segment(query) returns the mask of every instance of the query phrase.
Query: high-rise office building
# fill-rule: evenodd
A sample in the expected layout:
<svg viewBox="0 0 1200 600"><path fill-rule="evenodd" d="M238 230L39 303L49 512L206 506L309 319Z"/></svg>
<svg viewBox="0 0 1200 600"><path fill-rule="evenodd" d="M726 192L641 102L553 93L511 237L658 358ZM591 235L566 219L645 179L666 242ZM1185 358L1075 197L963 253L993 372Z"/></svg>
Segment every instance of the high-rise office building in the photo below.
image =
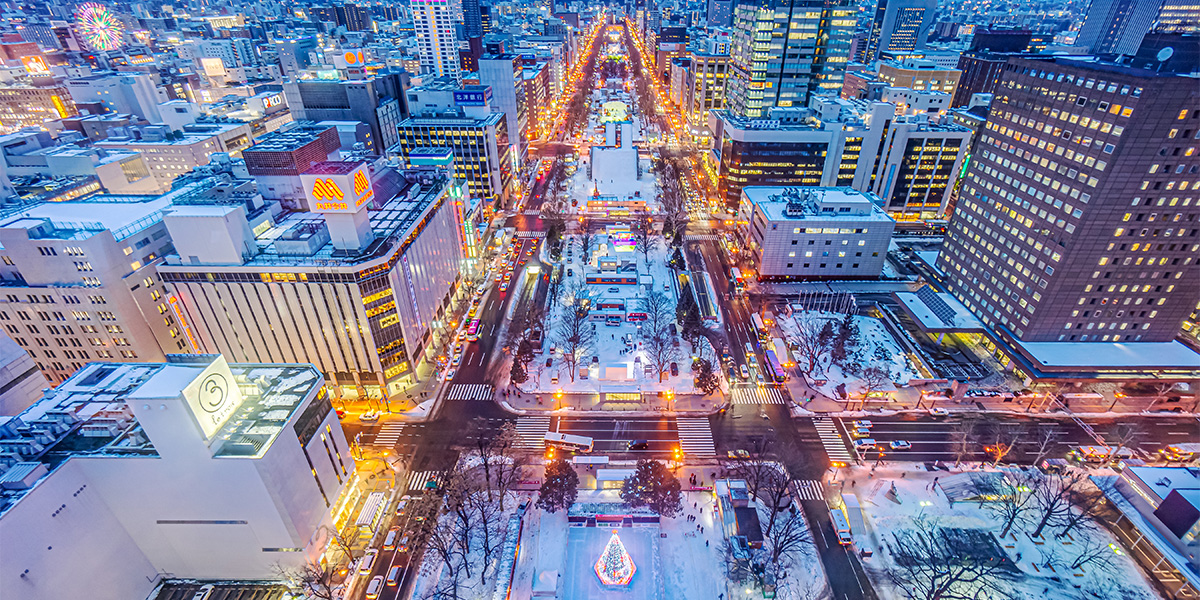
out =
<svg viewBox="0 0 1200 600"><path fill-rule="evenodd" d="M397 142L396 125L407 115L403 102L405 91L409 84L408 73L398 70L379 72L366 79L344 80L290 79L284 82L283 89L287 104L295 120L330 121L359 121L367 124L371 131L368 150L380 155Z"/></svg>
<svg viewBox="0 0 1200 600"><path fill-rule="evenodd" d="M492 105L504 113L510 142L514 147L514 158L522 165L527 153L528 142L526 137L529 119L521 56L514 54L494 54L485 56L479 60L479 76L481 84L491 88Z"/></svg>
<svg viewBox="0 0 1200 600"><path fill-rule="evenodd" d="M455 19L450 4L442 0L415 0L411 3L414 20L414 25L417 36L420 61L422 71L440 77L449 77L456 83L461 82L461 75L457 35L455 29Z"/></svg>
<svg viewBox="0 0 1200 600"><path fill-rule="evenodd" d="M1194 0L1093 0L1089 8L1084 23L1080 29L1076 44L1091 53L1112 53L1130 55L1135 54L1146 34L1151 31L1166 33L1200 33L1200 1Z"/></svg>
<svg viewBox="0 0 1200 600"><path fill-rule="evenodd" d="M772 107L804 107L811 95L822 94L836 95L840 91L855 24L854 5L846 0L739 0L734 7L730 73L727 100L730 111L735 115L753 118L763 117Z"/></svg>
<svg viewBox="0 0 1200 600"><path fill-rule="evenodd" d="M462 0L464 27L464 32L468 38L477 38L482 37L483 33L482 17L480 0Z"/></svg>
<svg viewBox="0 0 1200 600"><path fill-rule="evenodd" d="M708 27L729 27L733 21L733 14L734 0L708 0L707 5L707 18L706 20Z"/></svg>
<svg viewBox="0 0 1200 600"><path fill-rule="evenodd" d="M1200 197L1200 157L1191 145L1200 125L1200 91L1192 77L1074 58L1011 58L1007 64L969 171L964 181L946 241L937 261L950 292L988 326L1014 342L1167 342L1175 338L1200 296Z"/></svg>
<svg viewBox="0 0 1200 600"><path fill-rule="evenodd" d="M880 58L882 52L899 53L907 53L924 48L937 6L937 0L878 0L875 12L866 41L867 45L863 57L863 62L872 63Z"/></svg>
<svg viewBox="0 0 1200 600"><path fill-rule="evenodd" d="M372 19L368 8L350 4L342 4L323 7L312 7L308 10L315 20L331 22L350 31L370 31L372 27Z"/></svg>

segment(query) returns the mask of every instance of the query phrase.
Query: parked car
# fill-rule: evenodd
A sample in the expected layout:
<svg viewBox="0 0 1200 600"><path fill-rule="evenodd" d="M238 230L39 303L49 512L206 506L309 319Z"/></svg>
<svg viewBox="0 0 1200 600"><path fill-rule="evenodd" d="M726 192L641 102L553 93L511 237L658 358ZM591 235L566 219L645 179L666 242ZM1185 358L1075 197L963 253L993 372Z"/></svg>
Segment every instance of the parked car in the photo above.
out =
<svg viewBox="0 0 1200 600"><path fill-rule="evenodd" d="M678 376L679 373L678 366L676 362L672 362L671 364L670 362L670 370L671 376Z"/></svg>

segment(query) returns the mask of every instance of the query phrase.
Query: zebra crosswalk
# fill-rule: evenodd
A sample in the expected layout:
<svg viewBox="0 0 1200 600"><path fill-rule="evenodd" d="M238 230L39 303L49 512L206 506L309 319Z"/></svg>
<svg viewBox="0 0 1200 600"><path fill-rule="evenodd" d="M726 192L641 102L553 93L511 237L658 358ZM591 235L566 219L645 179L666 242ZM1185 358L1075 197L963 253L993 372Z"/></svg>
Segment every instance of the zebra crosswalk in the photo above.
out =
<svg viewBox="0 0 1200 600"><path fill-rule="evenodd" d="M816 480L795 480L794 492L799 500L825 500L824 491L820 481Z"/></svg>
<svg viewBox="0 0 1200 600"><path fill-rule="evenodd" d="M399 440L405 427L405 423L393 423L385 423L376 433L372 443L373 446L393 447Z"/></svg>
<svg viewBox="0 0 1200 600"><path fill-rule="evenodd" d="M828 456L831 461L852 461L853 459L837 429L837 427L833 420L827 417L816 417L812 419L814 425Z"/></svg>
<svg viewBox="0 0 1200 600"><path fill-rule="evenodd" d="M541 214L541 210L537 209L529 209L522 211L521 215L528 216L538 216Z"/></svg>
<svg viewBox="0 0 1200 600"><path fill-rule="evenodd" d="M684 238L686 242L687 241L715 241L719 239L719 236L715 234L685 234Z"/></svg>
<svg viewBox="0 0 1200 600"><path fill-rule="evenodd" d="M676 422L680 441L680 448L687 457L695 458L700 457L715 457L716 451L708 418L677 418Z"/></svg>
<svg viewBox="0 0 1200 600"><path fill-rule="evenodd" d="M494 393L492 385L484 384L453 384L450 389L447 398L450 400L464 400L489 401L493 399Z"/></svg>
<svg viewBox="0 0 1200 600"><path fill-rule="evenodd" d="M754 386L736 386L732 388L732 404L785 404L786 402L779 388Z"/></svg>
<svg viewBox="0 0 1200 600"><path fill-rule="evenodd" d="M409 473L407 492L410 494L423 492L429 482L434 482L440 486L444 479L445 475L445 471L414 471Z"/></svg>
<svg viewBox="0 0 1200 600"><path fill-rule="evenodd" d="M530 450L543 450L545 446L545 435L550 426L551 416L522 416L516 418L515 427L518 438L514 445L514 448Z"/></svg>
<svg viewBox="0 0 1200 600"><path fill-rule="evenodd" d="M546 231L542 231L517 231L516 236L520 238L546 238Z"/></svg>

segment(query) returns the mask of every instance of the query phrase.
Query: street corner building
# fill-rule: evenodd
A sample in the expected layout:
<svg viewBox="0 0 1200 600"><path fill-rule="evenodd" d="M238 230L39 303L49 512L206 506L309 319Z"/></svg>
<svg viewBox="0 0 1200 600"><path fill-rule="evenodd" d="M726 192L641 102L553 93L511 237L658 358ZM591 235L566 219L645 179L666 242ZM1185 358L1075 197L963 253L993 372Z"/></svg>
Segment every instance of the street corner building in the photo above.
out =
<svg viewBox="0 0 1200 600"><path fill-rule="evenodd" d="M339 497L355 476L355 465L319 372L310 365L266 364L230 364L220 355L170 355L166 363L90 363L22 413L0 424L0 540L0 597L27 600L95 597L98 589L108 598L145 598L163 578L226 579L265 579L277 576L278 565L293 567L318 558L327 544Z"/></svg>

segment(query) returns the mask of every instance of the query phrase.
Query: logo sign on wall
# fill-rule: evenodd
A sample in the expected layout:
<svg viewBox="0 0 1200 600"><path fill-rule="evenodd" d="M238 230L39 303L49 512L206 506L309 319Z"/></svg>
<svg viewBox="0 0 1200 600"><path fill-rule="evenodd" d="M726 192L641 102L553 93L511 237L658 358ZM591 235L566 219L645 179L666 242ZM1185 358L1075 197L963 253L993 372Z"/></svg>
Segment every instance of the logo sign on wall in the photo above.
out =
<svg viewBox="0 0 1200 600"><path fill-rule="evenodd" d="M38 55L22 57L21 61L28 74L33 76L42 75L49 75L51 72L44 58Z"/></svg>
<svg viewBox="0 0 1200 600"><path fill-rule="evenodd" d="M374 193L368 172L366 163L321 163L318 167L325 165L344 168L317 169L313 172L301 174L301 178L309 203L310 211L326 213L355 213L374 197Z"/></svg>
<svg viewBox="0 0 1200 600"><path fill-rule="evenodd" d="M240 391L224 357L219 357L211 364L190 384L185 388L183 393L189 407L197 420L206 439L212 438L236 411L243 401Z"/></svg>

